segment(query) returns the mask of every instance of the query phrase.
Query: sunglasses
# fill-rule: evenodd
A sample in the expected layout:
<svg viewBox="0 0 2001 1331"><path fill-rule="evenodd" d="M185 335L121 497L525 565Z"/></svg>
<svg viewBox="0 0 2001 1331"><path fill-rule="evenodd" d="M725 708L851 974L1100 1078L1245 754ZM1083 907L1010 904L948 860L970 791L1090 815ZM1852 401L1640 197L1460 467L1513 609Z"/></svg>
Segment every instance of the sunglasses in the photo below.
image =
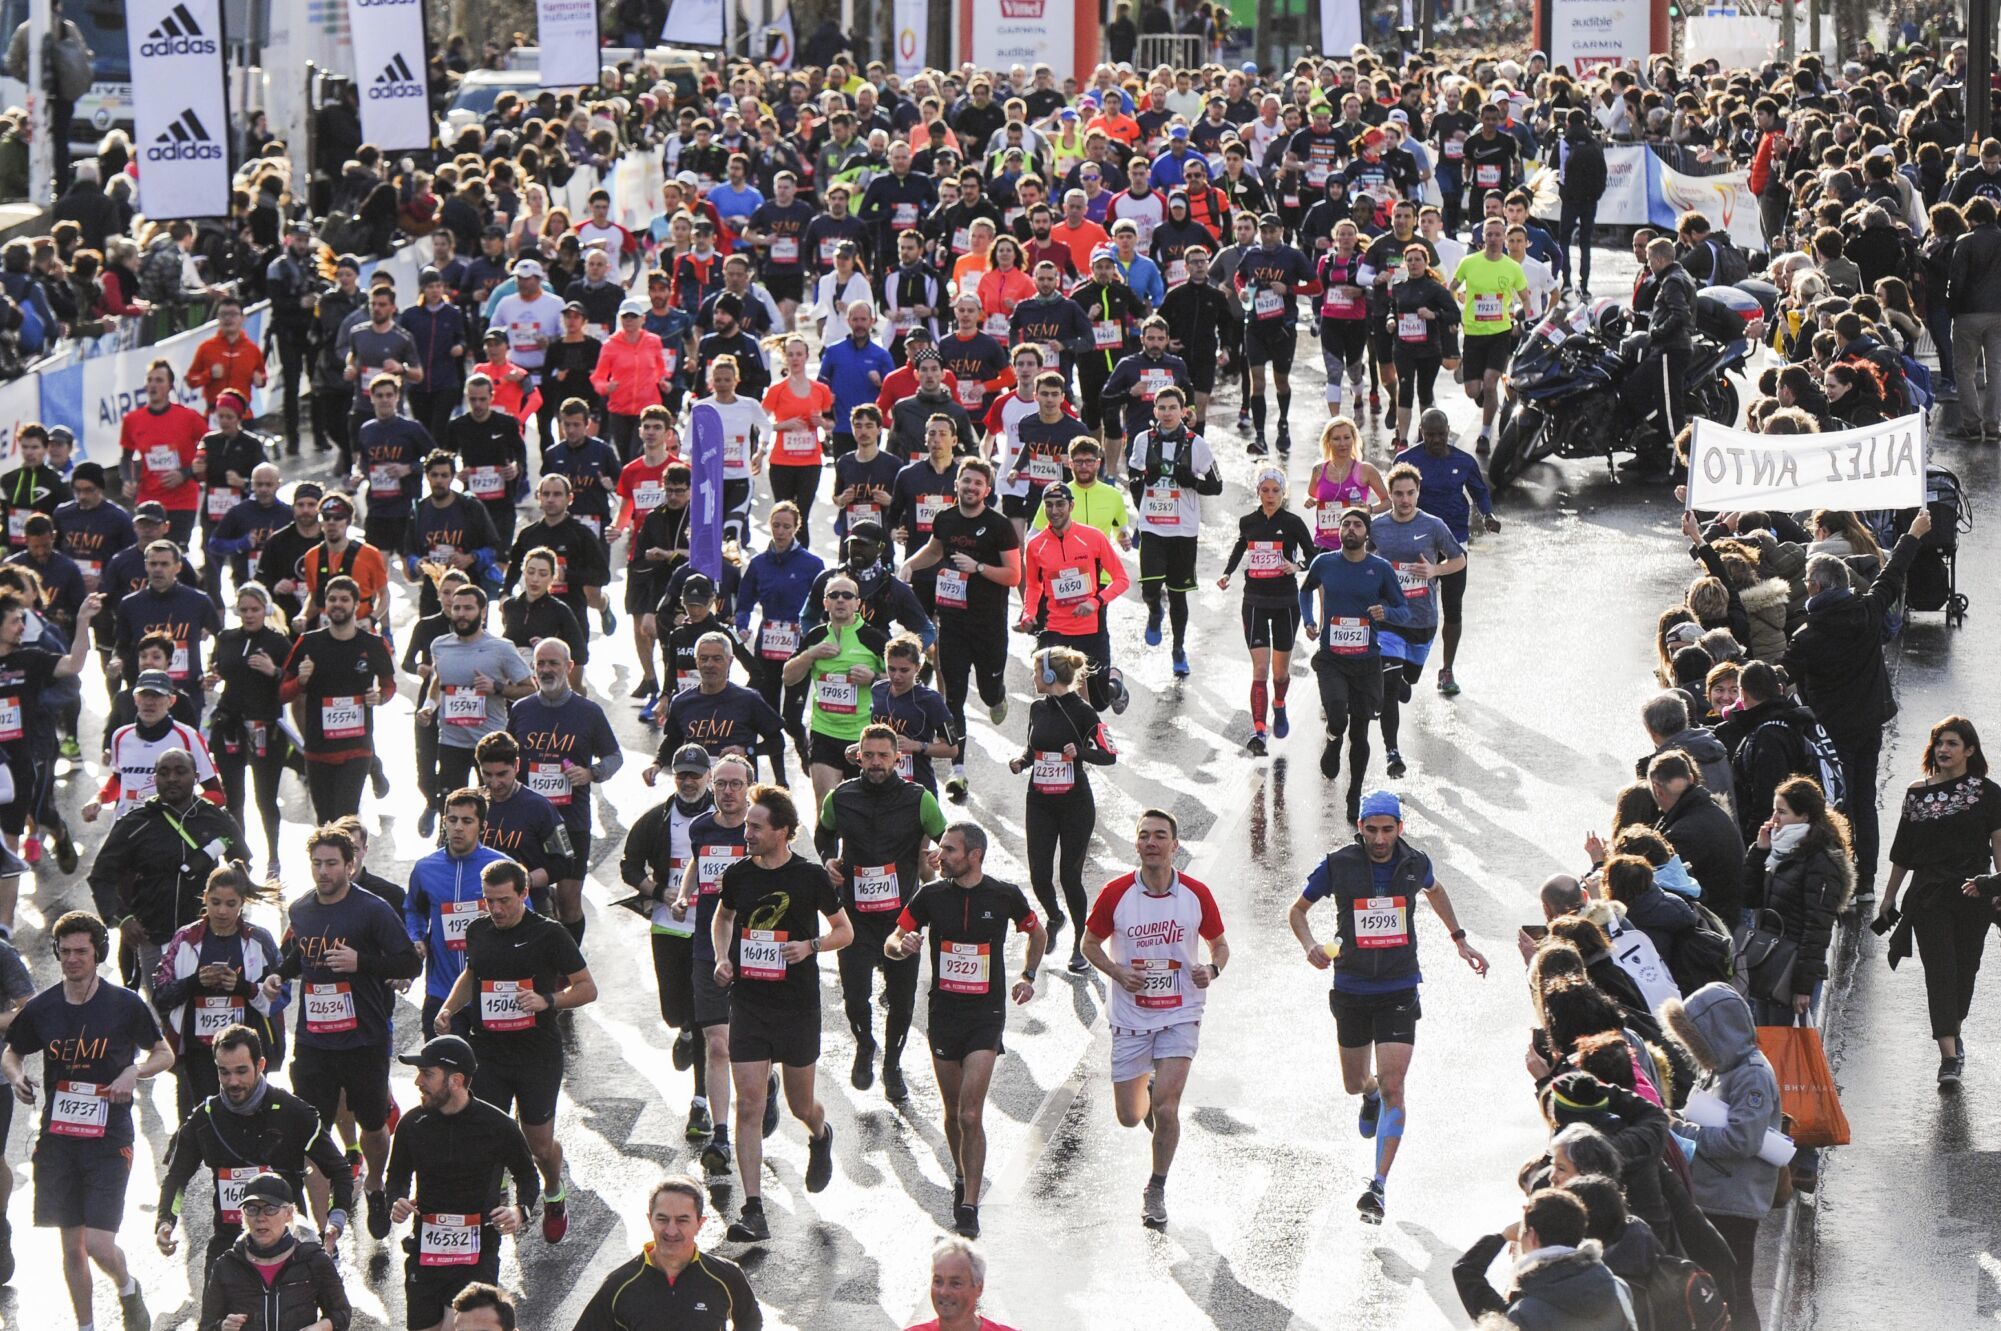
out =
<svg viewBox="0 0 2001 1331"><path fill-rule="evenodd" d="M858 594L852 591L830 590L824 593L825 598L829 600L849 600L858 599Z"/></svg>

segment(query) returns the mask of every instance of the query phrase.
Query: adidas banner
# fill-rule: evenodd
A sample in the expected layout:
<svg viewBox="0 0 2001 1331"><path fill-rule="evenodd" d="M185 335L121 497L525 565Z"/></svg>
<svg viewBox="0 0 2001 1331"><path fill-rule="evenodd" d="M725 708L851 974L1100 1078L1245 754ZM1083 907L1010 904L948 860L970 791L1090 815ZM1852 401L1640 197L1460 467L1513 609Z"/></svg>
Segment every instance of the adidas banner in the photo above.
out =
<svg viewBox="0 0 2001 1331"><path fill-rule="evenodd" d="M227 215L230 189L229 126L225 89L221 0L128 0L125 25L132 42L132 88L140 209L150 218L159 220Z"/></svg>
<svg viewBox="0 0 2001 1331"><path fill-rule="evenodd" d="M542 86L550 88L588 87L597 84L601 70L599 58L600 39L598 0L537 0L538 29L540 48L539 68Z"/></svg>
<svg viewBox="0 0 2001 1331"><path fill-rule="evenodd" d="M423 0L348 0L354 66L360 95L363 140L389 151L428 148L434 135L428 97Z"/></svg>

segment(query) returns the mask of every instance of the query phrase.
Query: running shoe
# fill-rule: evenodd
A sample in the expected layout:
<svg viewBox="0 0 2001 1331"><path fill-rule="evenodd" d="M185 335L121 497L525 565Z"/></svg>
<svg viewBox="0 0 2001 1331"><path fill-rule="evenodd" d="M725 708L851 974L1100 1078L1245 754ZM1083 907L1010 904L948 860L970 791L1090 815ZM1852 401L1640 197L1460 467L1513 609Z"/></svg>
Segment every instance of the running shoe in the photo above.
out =
<svg viewBox="0 0 2001 1331"><path fill-rule="evenodd" d="M954 1206L954 1230L958 1235L974 1240L980 1236L979 1214L977 1205L968 1205L961 1203Z"/></svg>
<svg viewBox="0 0 2001 1331"><path fill-rule="evenodd" d="M726 1241L745 1243L768 1241L771 1230L760 1202L753 1199L746 1201L737 1220L730 1223L725 1234Z"/></svg>
<svg viewBox="0 0 2001 1331"><path fill-rule="evenodd" d="M684 1131L685 1139L691 1143L699 1143L710 1137L714 1129L713 1119L708 1105L703 1100L696 1100L691 1103Z"/></svg>
<svg viewBox="0 0 2001 1331"><path fill-rule="evenodd" d="M898 1063L885 1061L880 1072L885 1098L894 1103L901 1103L909 1098L908 1085Z"/></svg>
<svg viewBox="0 0 2001 1331"><path fill-rule="evenodd" d="M0 1219L0 1286L10 1282L16 1270L16 1263L11 1246L11 1226L5 1219Z"/></svg>
<svg viewBox="0 0 2001 1331"><path fill-rule="evenodd" d="M877 1049L876 1044L871 1040L858 1043L851 1069L851 1085L858 1090L867 1090L873 1085L875 1080L874 1059Z"/></svg>
<svg viewBox="0 0 2001 1331"><path fill-rule="evenodd" d="M30 867L39 864L43 857L44 849L41 839L39 835L23 837L21 857Z"/></svg>
<svg viewBox="0 0 2001 1331"><path fill-rule="evenodd" d="M1090 963L1079 949L1073 951L1066 968L1070 973L1081 976L1088 975L1092 969Z"/></svg>
<svg viewBox="0 0 2001 1331"><path fill-rule="evenodd" d="M1277 432L1275 442L1277 450L1281 453L1288 453L1292 442L1290 437L1289 426L1285 424L1281 424Z"/></svg>
<svg viewBox="0 0 2001 1331"><path fill-rule="evenodd" d="M1402 778L1406 773L1406 765L1399 749L1391 748L1386 751L1386 775L1391 778Z"/></svg>
<svg viewBox="0 0 2001 1331"><path fill-rule="evenodd" d="M988 712L990 722L997 727L1004 724L1009 713L1009 699L1004 695L999 701L989 707Z"/></svg>
<svg viewBox="0 0 2001 1331"><path fill-rule="evenodd" d="M1942 1091L1957 1091L1960 1087L1964 1063L1963 1057L1957 1055L1942 1057L1937 1076L1937 1086Z"/></svg>
<svg viewBox="0 0 2001 1331"><path fill-rule="evenodd" d="M1056 940L1066 923L1065 919L1060 913L1051 917L1046 923L1046 934L1045 957L1054 953Z"/></svg>
<svg viewBox="0 0 2001 1331"><path fill-rule="evenodd" d="M81 746L76 736L72 735L64 735L61 740L59 746L59 753L62 758L72 761L79 761L82 756Z"/></svg>
<svg viewBox="0 0 2001 1331"><path fill-rule="evenodd" d="M809 1141L809 1159L804 1179L806 1192L817 1193L825 1190L831 1179L833 1164L832 1154L834 1133L831 1123L824 1122L821 1135Z"/></svg>
<svg viewBox="0 0 2001 1331"><path fill-rule="evenodd" d="M672 1048L672 1065L678 1071L688 1071L693 1065L695 1046L694 1031L684 1029L678 1033Z"/></svg>
<svg viewBox="0 0 2001 1331"><path fill-rule="evenodd" d="M1123 715L1129 707L1131 699L1121 673L1114 672L1111 677L1109 686L1110 708L1114 715Z"/></svg>
<svg viewBox="0 0 2001 1331"><path fill-rule="evenodd" d="M700 1162L706 1175L712 1177L726 1176L732 1168L732 1154L730 1144L725 1140L712 1140L700 1153Z"/></svg>
<svg viewBox="0 0 2001 1331"><path fill-rule="evenodd" d="M779 1107L780 1093L778 1076L775 1071L770 1074L767 1089L767 1097L761 1124L761 1136L768 1139L776 1130L779 1120Z"/></svg>
<svg viewBox="0 0 2001 1331"><path fill-rule="evenodd" d="M1187 678L1191 673L1191 668L1184 652L1180 650L1175 650L1172 655L1172 672L1176 678Z"/></svg>
<svg viewBox="0 0 2001 1331"><path fill-rule="evenodd" d="M1458 685L1451 669L1445 668L1440 671L1437 683L1437 688L1440 693L1446 696L1456 696L1461 693L1461 689Z"/></svg>
<svg viewBox="0 0 2001 1331"><path fill-rule="evenodd" d="M1478 455L1485 456L1490 452L1490 441L1487 433L1483 432L1477 438L1475 451Z"/></svg>
<svg viewBox="0 0 2001 1331"><path fill-rule="evenodd" d="M436 834L439 817L439 812L436 806L427 803L418 820L417 829L421 838L427 839L431 838Z"/></svg>
<svg viewBox="0 0 2001 1331"><path fill-rule="evenodd" d="M952 1205L955 1212L964 1204L965 1184L964 1178L955 1174L952 1186Z"/></svg>
<svg viewBox="0 0 2001 1331"><path fill-rule="evenodd" d="M1330 736L1324 742L1320 760L1320 768L1324 777L1330 780L1336 779L1340 772L1340 739Z"/></svg>
<svg viewBox="0 0 2001 1331"><path fill-rule="evenodd" d="M600 611L600 620L602 631L606 636L613 634L617 626L617 618L612 608L608 604Z"/></svg>
<svg viewBox="0 0 2001 1331"><path fill-rule="evenodd" d="M386 1239L391 1231L391 1211L390 1204L383 1189L367 1191L367 1227L372 1237L379 1241Z"/></svg>
<svg viewBox="0 0 2001 1331"><path fill-rule="evenodd" d="M640 722L645 725L652 726L656 724L657 706L661 700L658 696L647 701L638 714Z"/></svg>
<svg viewBox="0 0 2001 1331"><path fill-rule="evenodd" d="M553 1245L562 1241L569 1228L566 1199L543 1198L542 1233L546 1243Z"/></svg>
<svg viewBox="0 0 2001 1331"><path fill-rule="evenodd" d="M1371 417L1380 417L1382 412L1381 398L1378 391L1372 390L1368 398L1368 409Z"/></svg>
<svg viewBox="0 0 2001 1331"><path fill-rule="evenodd" d="M1251 456L1259 457L1268 456L1270 449L1264 434L1257 434L1247 448L1247 453Z"/></svg>
<svg viewBox="0 0 2001 1331"><path fill-rule="evenodd" d="M119 1295L120 1308L125 1331L151 1331L152 1321L140 1287L135 1283L131 1293Z"/></svg>
<svg viewBox="0 0 2001 1331"><path fill-rule="evenodd" d="M370 781L374 798L378 801L386 800L389 796L390 788L386 772L378 758L371 765Z"/></svg>
<svg viewBox="0 0 2001 1331"><path fill-rule="evenodd" d="M1356 1203L1360 1219L1367 1224L1380 1225L1383 1221L1385 1210L1385 1198L1384 1185L1381 1180L1372 1180L1368 1187Z"/></svg>
<svg viewBox="0 0 2001 1331"><path fill-rule="evenodd" d="M650 699L659 695L660 685L657 679L649 677L641 680L631 693L630 698L641 700Z"/></svg>
<svg viewBox="0 0 2001 1331"><path fill-rule="evenodd" d="M1146 645L1159 647L1162 641L1162 609L1157 605L1149 608L1144 637Z"/></svg>
<svg viewBox="0 0 2001 1331"><path fill-rule="evenodd" d="M1282 702L1276 702L1272 710L1272 733L1275 738L1284 739L1289 733L1289 726L1288 707Z"/></svg>
<svg viewBox="0 0 2001 1331"><path fill-rule="evenodd" d="M948 799L956 803L964 803L968 797L969 783L967 778L963 772L954 772L945 783L945 789Z"/></svg>
<svg viewBox="0 0 2001 1331"><path fill-rule="evenodd" d="M1379 1093L1364 1093L1358 1119L1358 1132L1364 1139L1373 1139L1376 1135L1381 1109L1381 1098Z"/></svg>
<svg viewBox="0 0 2001 1331"><path fill-rule="evenodd" d="M79 854L66 826L58 830L54 838L54 851L59 869L65 875L73 874L79 866Z"/></svg>
<svg viewBox="0 0 2001 1331"><path fill-rule="evenodd" d="M1247 745L1248 752L1253 756L1262 757L1266 756L1268 752L1265 732L1261 730L1256 730Z"/></svg>
<svg viewBox="0 0 2001 1331"><path fill-rule="evenodd" d="M1155 1184L1149 1183L1143 1192L1142 1207L1142 1216L1143 1224L1150 1228L1164 1228L1168 1221L1164 1184Z"/></svg>
<svg viewBox="0 0 2001 1331"><path fill-rule="evenodd" d="M345 1152L345 1157L349 1171L353 1179L358 1182L363 1178L364 1162L363 1154L358 1146L349 1146Z"/></svg>

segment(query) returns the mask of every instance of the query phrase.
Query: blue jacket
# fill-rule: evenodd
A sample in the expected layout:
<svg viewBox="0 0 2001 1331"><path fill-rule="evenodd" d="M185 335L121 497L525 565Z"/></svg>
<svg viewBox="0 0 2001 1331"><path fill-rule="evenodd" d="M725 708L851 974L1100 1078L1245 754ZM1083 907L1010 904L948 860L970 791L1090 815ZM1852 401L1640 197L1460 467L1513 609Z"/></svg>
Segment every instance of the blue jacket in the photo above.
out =
<svg viewBox="0 0 2001 1331"><path fill-rule="evenodd" d="M416 343L424 379L418 387L422 392L456 391L462 384L463 360L450 354L454 346L470 348L467 339L467 325L463 312L449 300L444 300L436 310L429 309L421 302L402 311L398 321Z"/></svg>
<svg viewBox="0 0 2001 1331"><path fill-rule="evenodd" d="M804 603L813 582L824 569L824 560L796 543L783 552L768 548L754 557L743 573L736 603L737 626L740 633L748 633L753 609L761 608L766 619L795 624L801 620Z"/></svg>
<svg viewBox="0 0 2001 1331"><path fill-rule="evenodd" d="M1159 268L1151 259L1136 253L1130 264L1121 264L1127 286L1151 309L1157 309L1166 296L1164 280Z"/></svg>
<svg viewBox="0 0 2001 1331"><path fill-rule="evenodd" d="M869 375L872 371L884 380L895 370L895 363L885 348L865 337L857 347L855 339L851 336L823 345L818 381L829 386L834 396L834 430L839 433L851 433L851 411L855 406L876 403L881 387L880 382L871 382Z"/></svg>
<svg viewBox="0 0 2001 1331"><path fill-rule="evenodd" d="M1469 524L1471 508L1467 497L1469 493L1483 515L1492 515L1491 494L1474 455L1452 447L1441 457L1431 457L1420 443L1406 449L1394 458L1397 463L1410 463L1418 469L1423 479L1420 496L1420 508L1443 521L1456 539L1463 544L1470 538Z"/></svg>
<svg viewBox="0 0 2001 1331"><path fill-rule="evenodd" d="M447 947L443 907L448 903L478 903L482 895L480 875L487 864L510 858L489 846L479 845L469 856L458 860L442 847L413 864L403 910L407 936L426 946L426 995L442 998L447 996L464 967L464 951Z"/></svg>

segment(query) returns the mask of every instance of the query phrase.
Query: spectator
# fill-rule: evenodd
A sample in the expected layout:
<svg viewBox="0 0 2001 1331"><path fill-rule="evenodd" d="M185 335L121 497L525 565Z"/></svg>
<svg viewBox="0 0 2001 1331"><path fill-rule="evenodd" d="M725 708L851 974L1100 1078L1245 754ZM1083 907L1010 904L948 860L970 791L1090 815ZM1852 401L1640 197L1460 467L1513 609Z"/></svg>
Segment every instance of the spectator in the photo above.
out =
<svg viewBox="0 0 2001 1331"><path fill-rule="evenodd" d="M1477 1319L1496 1312L1504 1315L1508 1324L1526 1331L1632 1331L1631 1295L1622 1281L1603 1264L1601 1244L1586 1237L1587 1213L1583 1204L1569 1193L1554 1188L1537 1191L1527 1199L1520 1221L1477 1241L1454 1265L1453 1276L1467 1314ZM1511 1242L1518 1253L1508 1295L1504 1298L1491 1287L1485 1273L1496 1255Z"/></svg>

